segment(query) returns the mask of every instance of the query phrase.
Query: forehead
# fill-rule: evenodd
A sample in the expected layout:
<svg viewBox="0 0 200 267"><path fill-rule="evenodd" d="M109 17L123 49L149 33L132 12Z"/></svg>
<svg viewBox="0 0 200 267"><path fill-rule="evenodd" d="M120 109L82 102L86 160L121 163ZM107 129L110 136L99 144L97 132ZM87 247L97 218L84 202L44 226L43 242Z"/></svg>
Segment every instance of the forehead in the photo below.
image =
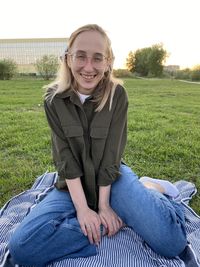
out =
<svg viewBox="0 0 200 267"><path fill-rule="evenodd" d="M106 52L107 48L107 44L105 39L102 35L102 34L96 31L86 31L81 33L76 37L76 38L73 43L71 49L75 52L79 50L86 51L84 52L91 53L100 53L104 54Z"/></svg>

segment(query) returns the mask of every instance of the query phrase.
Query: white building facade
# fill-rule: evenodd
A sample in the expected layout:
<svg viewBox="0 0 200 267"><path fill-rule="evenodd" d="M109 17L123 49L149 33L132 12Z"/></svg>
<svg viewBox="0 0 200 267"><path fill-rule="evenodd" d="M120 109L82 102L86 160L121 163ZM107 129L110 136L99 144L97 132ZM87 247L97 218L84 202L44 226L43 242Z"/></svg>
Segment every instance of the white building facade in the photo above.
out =
<svg viewBox="0 0 200 267"><path fill-rule="evenodd" d="M41 59L45 55L53 55L59 57L63 54L67 47L67 43L68 39L66 38L34 38L30 39L0 39L0 60L5 59L12 59L17 63L18 67L18 71L22 73L32 73L36 72L34 65L38 59Z"/></svg>

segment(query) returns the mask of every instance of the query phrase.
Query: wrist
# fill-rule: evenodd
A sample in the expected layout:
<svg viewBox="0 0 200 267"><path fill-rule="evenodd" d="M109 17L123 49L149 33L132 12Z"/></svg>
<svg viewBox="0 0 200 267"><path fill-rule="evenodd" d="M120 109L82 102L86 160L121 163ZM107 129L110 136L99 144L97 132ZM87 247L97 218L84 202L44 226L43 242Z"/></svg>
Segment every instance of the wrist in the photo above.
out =
<svg viewBox="0 0 200 267"><path fill-rule="evenodd" d="M110 206L109 202L99 202L98 209L99 207L99 211L100 210L108 209Z"/></svg>
<svg viewBox="0 0 200 267"><path fill-rule="evenodd" d="M79 202L75 202L77 203L74 203L75 208L78 213L79 211L83 212L88 209L90 208L88 206L86 201L85 203Z"/></svg>
<svg viewBox="0 0 200 267"><path fill-rule="evenodd" d="M76 177L78 178L70 179L66 179L66 181L69 191L72 201L77 212L84 211L88 209L89 209L85 195L81 182L80 177Z"/></svg>
<svg viewBox="0 0 200 267"><path fill-rule="evenodd" d="M99 201L98 205L99 209L104 209L109 207L110 205L110 191L111 187L110 185L108 186L100 186L99 189Z"/></svg>

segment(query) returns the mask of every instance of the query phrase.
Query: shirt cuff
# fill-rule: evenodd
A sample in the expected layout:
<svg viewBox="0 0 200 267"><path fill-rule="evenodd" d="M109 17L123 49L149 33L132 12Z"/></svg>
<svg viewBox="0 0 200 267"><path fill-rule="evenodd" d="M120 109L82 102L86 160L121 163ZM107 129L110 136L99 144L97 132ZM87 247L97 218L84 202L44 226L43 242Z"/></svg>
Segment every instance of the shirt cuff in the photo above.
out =
<svg viewBox="0 0 200 267"><path fill-rule="evenodd" d="M116 164L113 165L108 167L102 168L100 170L98 176L98 185L101 186L106 186L112 184L120 175L119 166Z"/></svg>
<svg viewBox="0 0 200 267"><path fill-rule="evenodd" d="M68 165L67 162L60 162L56 164L57 169L59 177L63 180L68 179L72 179L77 178L83 176L82 170L81 170L77 164L77 163L70 161L70 162Z"/></svg>

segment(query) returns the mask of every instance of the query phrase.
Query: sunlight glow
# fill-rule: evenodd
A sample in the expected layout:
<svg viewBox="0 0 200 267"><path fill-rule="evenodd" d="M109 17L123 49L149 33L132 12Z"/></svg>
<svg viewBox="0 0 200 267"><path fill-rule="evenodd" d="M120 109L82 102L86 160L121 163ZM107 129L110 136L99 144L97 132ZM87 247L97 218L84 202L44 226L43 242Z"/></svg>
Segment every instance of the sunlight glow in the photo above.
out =
<svg viewBox="0 0 200 267"><path fill-rule="evenodd" d="M174 64L183 67L191 67L200 63L200 55L199 20L200 0L194 0L124 0L123 2L112 0L109 1L105 0L98 1L94 0L87 0L83 1L77 0L72 1L60 0L36 0L32 1L22 0L8 0L6 1L0 0L1 8L0 25L4 25L1 29L0 34L0 38L35 38L50 37L54 38L59 37L66 38L78 27L88 23L96 23L103 27L107 32L111 39L116 60L114 68L123 68L129 52L141 48L147 47L159 43L163 43L170 56L165 64Z"/></svg>

